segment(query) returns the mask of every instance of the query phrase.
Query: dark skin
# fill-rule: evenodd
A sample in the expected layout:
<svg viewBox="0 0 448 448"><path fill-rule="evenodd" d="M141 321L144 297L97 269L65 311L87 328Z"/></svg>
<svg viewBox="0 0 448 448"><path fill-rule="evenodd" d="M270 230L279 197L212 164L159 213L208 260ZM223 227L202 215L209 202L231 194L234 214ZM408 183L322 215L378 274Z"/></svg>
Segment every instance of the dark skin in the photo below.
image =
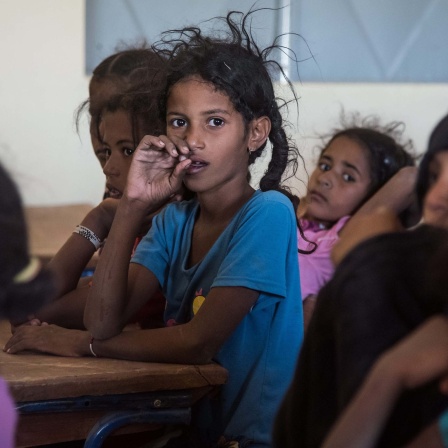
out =
<svg viewBox="0 0 448 448"><path fill-rule="evenodd" d="M158 286L158 281L153 273L141 265L129 263L134 237L144 216L157 208L179 190L183 182L197 194L200 211L195 222L190 257L190 264L198 263L209 250L229 221L254 192L247 181L248 148L258 148L265 142L270 130L270 122L265 116L255 119L247 125L226 96L207 84L193 79L180 82L172 89L168 109L168 116L174 116L173 125L168 127L169 136L145 136L134 155L125 192L119 204L104 250L97 267L84 314L84 323L95 338L94 349L99 356L161 362L208 363L258 299L259 292L242 287L213 287L195 317L185 324L153 330L122 331L128 320L148 299ZM7 344L6 348L11 354L30 349L72 356L88 355L89 345L85 332L73 332L54 326L44 327L21 327ZM40 331L46 334L36 344L36 333Z"/></svg>

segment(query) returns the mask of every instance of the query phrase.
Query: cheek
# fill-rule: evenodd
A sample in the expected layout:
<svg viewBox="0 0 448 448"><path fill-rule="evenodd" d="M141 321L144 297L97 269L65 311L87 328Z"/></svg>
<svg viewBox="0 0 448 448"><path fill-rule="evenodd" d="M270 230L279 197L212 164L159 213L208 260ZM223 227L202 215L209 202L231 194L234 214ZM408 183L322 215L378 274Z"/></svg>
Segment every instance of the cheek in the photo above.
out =
<svg viewBox="0 0 448 448"><path fill-rule="evenodd" d="M356 189L351 192L350 198L351 199L346 202L351 205L350 206L346 205L348 206L346 207L351 209L347 212L350 214L353 212L361 205L367 200L368 188L366 187L367 188L360 189Z"/></svg>

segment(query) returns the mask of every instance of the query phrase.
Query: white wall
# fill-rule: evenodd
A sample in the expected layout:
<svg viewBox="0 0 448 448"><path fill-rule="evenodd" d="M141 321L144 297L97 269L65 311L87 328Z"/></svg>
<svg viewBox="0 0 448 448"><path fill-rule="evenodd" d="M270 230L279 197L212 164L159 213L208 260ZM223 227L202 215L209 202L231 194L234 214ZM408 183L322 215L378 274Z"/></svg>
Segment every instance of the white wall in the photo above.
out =
<svg viewBox="0 0 448 448"><path fill-rule="evenodd" d="M316 144L320 143L316 136L326 132L338 125L340 113L342 107L347 111L358 111L363 115L378 115L383 123L394 121L402 121L406 125L404 136L412 140L418 154L425 151L429 134L435 125L448 111L448 84L344 84L313 84L295 85L300 96L299 114L296 138L299 143L299 148L308 161L307 166L311 169L316 159Z"/></svg>
<svg viewBox="0 0 448 448"><path fill-rule="evenodd" d="M87 96L88 80L84 73L84 0L0 0L0 27L3 36L0 45L1 62L0 67L0 160L10 168L19 185L26 205L50 205L86 202L94 204L102 197L103 176L90 148L86 122L83 122L81 137L75 133L73 114L76 108ZM300 100L299 117L289 117L297 126L296 134L302 154L310 161L314 160L315 136L337 125L341 106L348 111L357 110L364 114L379 114L385 121L402 120L407 124L407 133L420 151L424 150L431 128L448 110L448 85L428 84L297 84Z"/></svg>
<svg viewBox="0 0 448 448"><path fill-rule="evenodd" d="M0 47L0 160L9 167L20 187L25 203L34 205L85 202L96 202L100 199L103 180L99 165L94 159L86 132L80 138L75 131L73 115L75 108L87 97L88 79L84 74L84 0L0 0L0 27L2 34Z"/></svg>

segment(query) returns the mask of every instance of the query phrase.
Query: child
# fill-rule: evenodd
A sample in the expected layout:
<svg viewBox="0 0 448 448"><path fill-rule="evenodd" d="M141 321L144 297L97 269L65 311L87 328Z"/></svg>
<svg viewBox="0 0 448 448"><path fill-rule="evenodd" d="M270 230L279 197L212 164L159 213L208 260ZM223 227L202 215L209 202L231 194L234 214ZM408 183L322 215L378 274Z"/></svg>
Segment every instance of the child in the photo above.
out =
<svg viewBox="0 0 448 448"><path fill-rule="evenodd" d="M145 92L150 89L157 98L157 88L161 88L165 80L165 62L148 47L144 46L140 48L130 48L111 55L102 61L93 71L89 86L89 98L81 104L76 113L76 122L78 128L82 112L88 106L90 120L90 133L94 152L102 167L106 164L106 151L98 134L98 121L102 109L112 97L128 92L134 92L139 89Z"/></svg>
<svg viewBox="0 0 448 448"><path fill-rule="evenodd" d="M93 148L106 176L106 198L120 199L124 189L132 155L140 139L147 133L162 133L165 126L160 119L157 102L165 83L166 73L166 61L149 48L137 48L122 51L108 57L95 68L89 87L90 98L77 109L77 125L84 109L88 104L91 121L90 132ZM78 283L84 269L95 251L95 247L86 243L84 237L74 234L50 262L49 266L57 280L58 290L57 298L61 300L47 306L31 317L30 323L39 325L42 321L54 323L71 328L83 328L83 299L77 300L77 288L87 285L90 279L83 279ZM144 326L160 324L165 302L163 296L159 293L159 298L138 315L139 323ZM107 201L102 203L86 216L81 225L93 220L98 221L98 215L108 217L109 223L99 232L106 236L111 224L116 206L115 201ZM151 215L146 221L146 228L151 224Z"/></svg>
<svg viewBox="0 0 448 448"><path fill-rule="evenodd" d="M135 152L126 187L93 278L85 311L85 324L91 333L63 329L53 326L20 326L6 347L11 354L26 348L65 355L93 355L144 361L198 364L216 361L229 371L229 380L217 397L204 399L192 424L194 446L270 447L273 416L291 378L302 338L303 329L298 268L295 212L287 195L282 194L281 177L291 160L297 160L298 151L288 143L265 58L267 51L261 52L252 40L248 24L250 14L237 22L240 13L230 12L226 18L229 34L225 39L205 36L197 27L183 30L160 50L170 59L170 71L162 104L167 124L167 136L145 136ZM156 290L160 282L167 301L165 314L166 328L121 332L129 318ZM150 231L139 245L127 271L135 237L144 216L179 191L183 184L197 195L195 199L171 204L156 216ZM248 181L248 166L264 151L268 138L272 145L272 157L259 191L254 191ZM188 447L190 443L183 439L176 446ZM88 237L96 241L92 231ZM32 335L39 333L39 341Z"/></svg>
<svg viewBox="0 0 448 448"><path fill-rule="evenodd" d="M118 201L121 197L124 190L133 154L138 143L143 136L149 133L162 133L164 126L159 119L158 108L154 106L159 90L155 84L153 90L131 92L113 97L103 107L97 132L105 153L105 163L103 168L107 181L106 185L110 197L91 210L64 245L50 262L49 266L57 281L58 289L57 300L35 313L31 323L35 325L41 322L54 323L69 328L84 328L83 318L85 299L83 290L88 284L78 284L79 278L85 266L96 250L96 246L84 237L82 229L87 227L93 229L102 240L107 236L113 220ZM158 316L162 316L165 302L162 296L148 305L144 314L139 313L139 320L143 325L156 324ZM136 237L141 238L151 224L152 215L148 215L142 228Z"/></svg>
<svg viewBox="0 0 448 448"><path fill-rule="evenodd" d="M446 324L447 299L448 235L448 118L444 118L432 134L429 143L429 149L420 163L417 184L417 194L425 223L412 230L387 233L369 239L351 250L339 265L332 279L320 291L314 317L310 325L307 339L302 349L295 378L285 399L277 420L276 443L277 447L302 446L319 447L331 428L353 399L373 367L372 374L377 379L378 371L374 365L383 355L390 360L386 351L416 330L418 326L435 315L444 316L431 340L426 340L425 350L421 350L422 346L414 346L412 352L416 355L428 350L428 346L436 350L435 338L443 340ZM442 411L448 409L448 397L440 393L436 384L422 381L417 388L406 391L397 401L375 437L368 446L405 446L438 417ZM404 369L397 372L391 371L375 389L376 399L385 401L366 404L373 414L367 419L373 424L381 415L374 416L374 410L395 397L383 393L382 387L393 386L387 393L395 394L408 385L393 383L396 373L399 381L407 378L407 365L411 364L416 369L421 368L422 378L435 367L425 363L431 359L442 361L439 354L432 356L428 352L428 358L392 363ZM365 385L370 391L371 377Z"/></svg>
<svg viewBox="0 0 448 448"><path fill-rule="evenodd" d="M306 197L301 200L298 210L299 225L298 232L299 263L301 276L301 286L306 328L313 310L317 293L332 276L334 268L330 255L331 249L339 238L343 228L353 214L362 215L379 203L389 204L398 214L409 205L413 190L416 171L413 167L400 172L383 191L379 191L383 185L404 167L413 165L414 161L409 152L410 142L405 145L400 144L399 123L392 123L381 127L375 117L368 117L358 124L356 114L351 124L335 132L321 152L317 166L310 178Z"/></svg>
<svg viewBox="0 0 448 448"><path fill-rule="evenodd" d="M52 297L54 290L52 280L49 272L40 269L40 263L35 259L29 257L27 243L27 234L25 221L20 198L17 189L10 178L0 164L0 273L0 318L21 319L40 305ZM15 431L17 419L13 401L9 393L7 384L0 378L0 447L5 448L11 448L15 446Z"/></svg>

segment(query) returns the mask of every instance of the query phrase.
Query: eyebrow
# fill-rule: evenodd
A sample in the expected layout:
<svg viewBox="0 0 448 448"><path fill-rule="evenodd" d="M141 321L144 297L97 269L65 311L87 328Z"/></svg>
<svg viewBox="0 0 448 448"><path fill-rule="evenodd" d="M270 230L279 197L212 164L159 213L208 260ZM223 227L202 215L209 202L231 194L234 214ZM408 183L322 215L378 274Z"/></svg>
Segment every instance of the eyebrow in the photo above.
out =
<svg viewBox="0 0 448 448"><path fill-rule="evenodd" d="M201 112L200 114L204 116L208 115L219 114L231 115L231 112L227 111L229 110L221 109L212 109ZM181 112L172 111L168 111L167 114L168 115L174 115L185 116L187 115Z"/></svg>
<svg viewBox="0 0 448 448"><path fill-rule="evenodd" d="M359 169L354 165L348 162L344 161L342 161L342 164L347 168L352 169L358 173L360 176L361 174L361 173ZM321 156L321 159L326 159L332 162L333 162L333 158L325 154Z"/></svg>
<svg viewBox="0 0 448 448"><path fill-rule="evenodd" d="M114 143L117 145L129 144L134 145L134 144L133 140L125 139L121 139ZM111 146L109 142L106 140L102 139L101 142L102 144L107 146Z"/></svg>

